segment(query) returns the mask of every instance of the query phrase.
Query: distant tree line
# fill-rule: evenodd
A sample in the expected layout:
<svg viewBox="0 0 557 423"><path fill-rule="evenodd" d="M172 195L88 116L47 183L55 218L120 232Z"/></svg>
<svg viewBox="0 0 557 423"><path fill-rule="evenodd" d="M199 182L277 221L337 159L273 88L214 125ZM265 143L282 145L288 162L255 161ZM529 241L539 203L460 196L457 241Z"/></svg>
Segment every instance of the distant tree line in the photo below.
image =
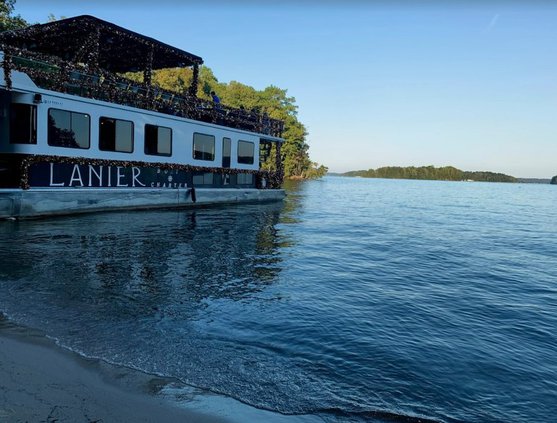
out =
<svg viewBox="0 0 557 423"><path fill-rule="evenodd" d="M557 175L555 176L551 179L550 184L552 184L557 185Z"/></svg>
<svg viewBox="0 0 557 423"><path fill-rule="evenodd" d="M328 171L327 167L318 164L312 161L309 156L309 146L306 141L307 131L305 127L298 119L295 98L287 95L287 90L272 85L262 90L257 90L250 86L234 81L227 83L219 82L209 67L202 66L199 74L198 97L211 100L210 92L214 90L223 103L229 106L238 108L242 107L248 110L254 110L259 113L266 113L271 118L282 120L286 123L283 135L285 141L282 146L281 154L286 178L318 178L324 176ZM192 70L184 68L158 70L154 72L152 83L166 89L180 93L186 92L192 80ZM0 31L23 28L29 25L21 16L14 14L14 7L16 0L0 0ZM263 168L273 170L275 166L274 151L272 151L267 162L263 164ZM138 81L142 79L142 74L128 74L124 76ZM52 21L58 19L51 13L47 20Z"/></svg>
<svg viewBox="0 0 557 423"><path fill-rule="evenodd" d="M459 181L473 180L474 181L497 182L517 182L516 178L505 174L483 171L463 171L452 166L440 167L429 166L417 167L383 167L374 169L345 172L341 176L354 176L372 178L405 179L434 180Z"/></svg>

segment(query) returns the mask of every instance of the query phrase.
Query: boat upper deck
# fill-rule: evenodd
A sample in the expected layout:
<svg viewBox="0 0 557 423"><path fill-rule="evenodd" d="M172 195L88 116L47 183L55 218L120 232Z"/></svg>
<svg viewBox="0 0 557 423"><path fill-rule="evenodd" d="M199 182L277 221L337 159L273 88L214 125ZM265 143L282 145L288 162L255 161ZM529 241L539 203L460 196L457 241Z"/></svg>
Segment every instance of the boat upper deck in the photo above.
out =
<svg viewBox="0 0 557 423"><path fill-rule="evenodd" d="M252 110L237 109L197 98L199 67L203 62L202 58L153 39L91 16L85 15L44 24L35 25L16 31L7 31L0 34L0 48L4 53L3 68L7 87L11 88L11 74L13 70L24 72L41 88L139 108L250 131L281 138L283 130L283 122ZM163 89L151 83L154 69L192 67L192 82L186 90L180 93ZM128 72L142 72L143 82L134 81L122 75Z"/></svg>

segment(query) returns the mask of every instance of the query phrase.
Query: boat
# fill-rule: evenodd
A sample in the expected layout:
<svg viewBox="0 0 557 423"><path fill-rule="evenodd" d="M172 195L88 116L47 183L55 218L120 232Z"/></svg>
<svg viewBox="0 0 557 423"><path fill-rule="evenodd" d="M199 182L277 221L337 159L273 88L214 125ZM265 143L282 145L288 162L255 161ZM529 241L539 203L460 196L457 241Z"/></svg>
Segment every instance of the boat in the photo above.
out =
<svg viewBox="0 0 557 423"><path fill-rule="evenodd" d="M237 203L279 201L284 198L281 153L283 122L253 110L238 109L197 97L201 57L89 15L75 17L0 33L0 218L22 218L110 210L187 207ZM153 71L167 68L188 68L191 72L191 83L180 92L166 90L153 83Z"/></svg>

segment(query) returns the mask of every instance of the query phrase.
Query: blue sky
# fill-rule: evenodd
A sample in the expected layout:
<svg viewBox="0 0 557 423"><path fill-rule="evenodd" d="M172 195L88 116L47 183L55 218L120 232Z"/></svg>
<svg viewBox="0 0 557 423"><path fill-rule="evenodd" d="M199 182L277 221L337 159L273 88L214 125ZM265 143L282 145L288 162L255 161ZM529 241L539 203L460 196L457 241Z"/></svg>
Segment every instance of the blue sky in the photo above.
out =
<svg viewBox="0 0 557 423"><path fill-rule="evenodd" d="M307 127L311 158L335 172L389 166L452 165L465 170L489 170L521 177L551 177L557 173L557 2L545 1L370 1L221 1L123 0L117 1L17 0L15 11L31 22L46 22L49 13L59 16L94 15L201 56L221 82L236 80L260 89L272 84L287 89L299 105L299 118Z"/></svg>

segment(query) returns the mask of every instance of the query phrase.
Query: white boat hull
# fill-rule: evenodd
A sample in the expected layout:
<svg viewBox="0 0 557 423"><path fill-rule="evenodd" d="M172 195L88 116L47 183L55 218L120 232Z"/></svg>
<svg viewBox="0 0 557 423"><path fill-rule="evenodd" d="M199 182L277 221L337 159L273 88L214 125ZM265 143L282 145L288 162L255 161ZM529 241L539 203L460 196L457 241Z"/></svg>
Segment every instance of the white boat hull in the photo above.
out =
<svg viewBox="0 0 557 423"><path fill-rule="evenodd" d="M224 204L254 203L280 201L285 197L285 192L281 189L264 190L252 188L233 188L229 189L217 188L196 188L193 201L191 189L128 189L60 188L56 189L44 188L33 188L28 190L16 189L0 189L0 218L31 218L58 215L116 210L146 209L161 208L183 208Z"/></svg>

